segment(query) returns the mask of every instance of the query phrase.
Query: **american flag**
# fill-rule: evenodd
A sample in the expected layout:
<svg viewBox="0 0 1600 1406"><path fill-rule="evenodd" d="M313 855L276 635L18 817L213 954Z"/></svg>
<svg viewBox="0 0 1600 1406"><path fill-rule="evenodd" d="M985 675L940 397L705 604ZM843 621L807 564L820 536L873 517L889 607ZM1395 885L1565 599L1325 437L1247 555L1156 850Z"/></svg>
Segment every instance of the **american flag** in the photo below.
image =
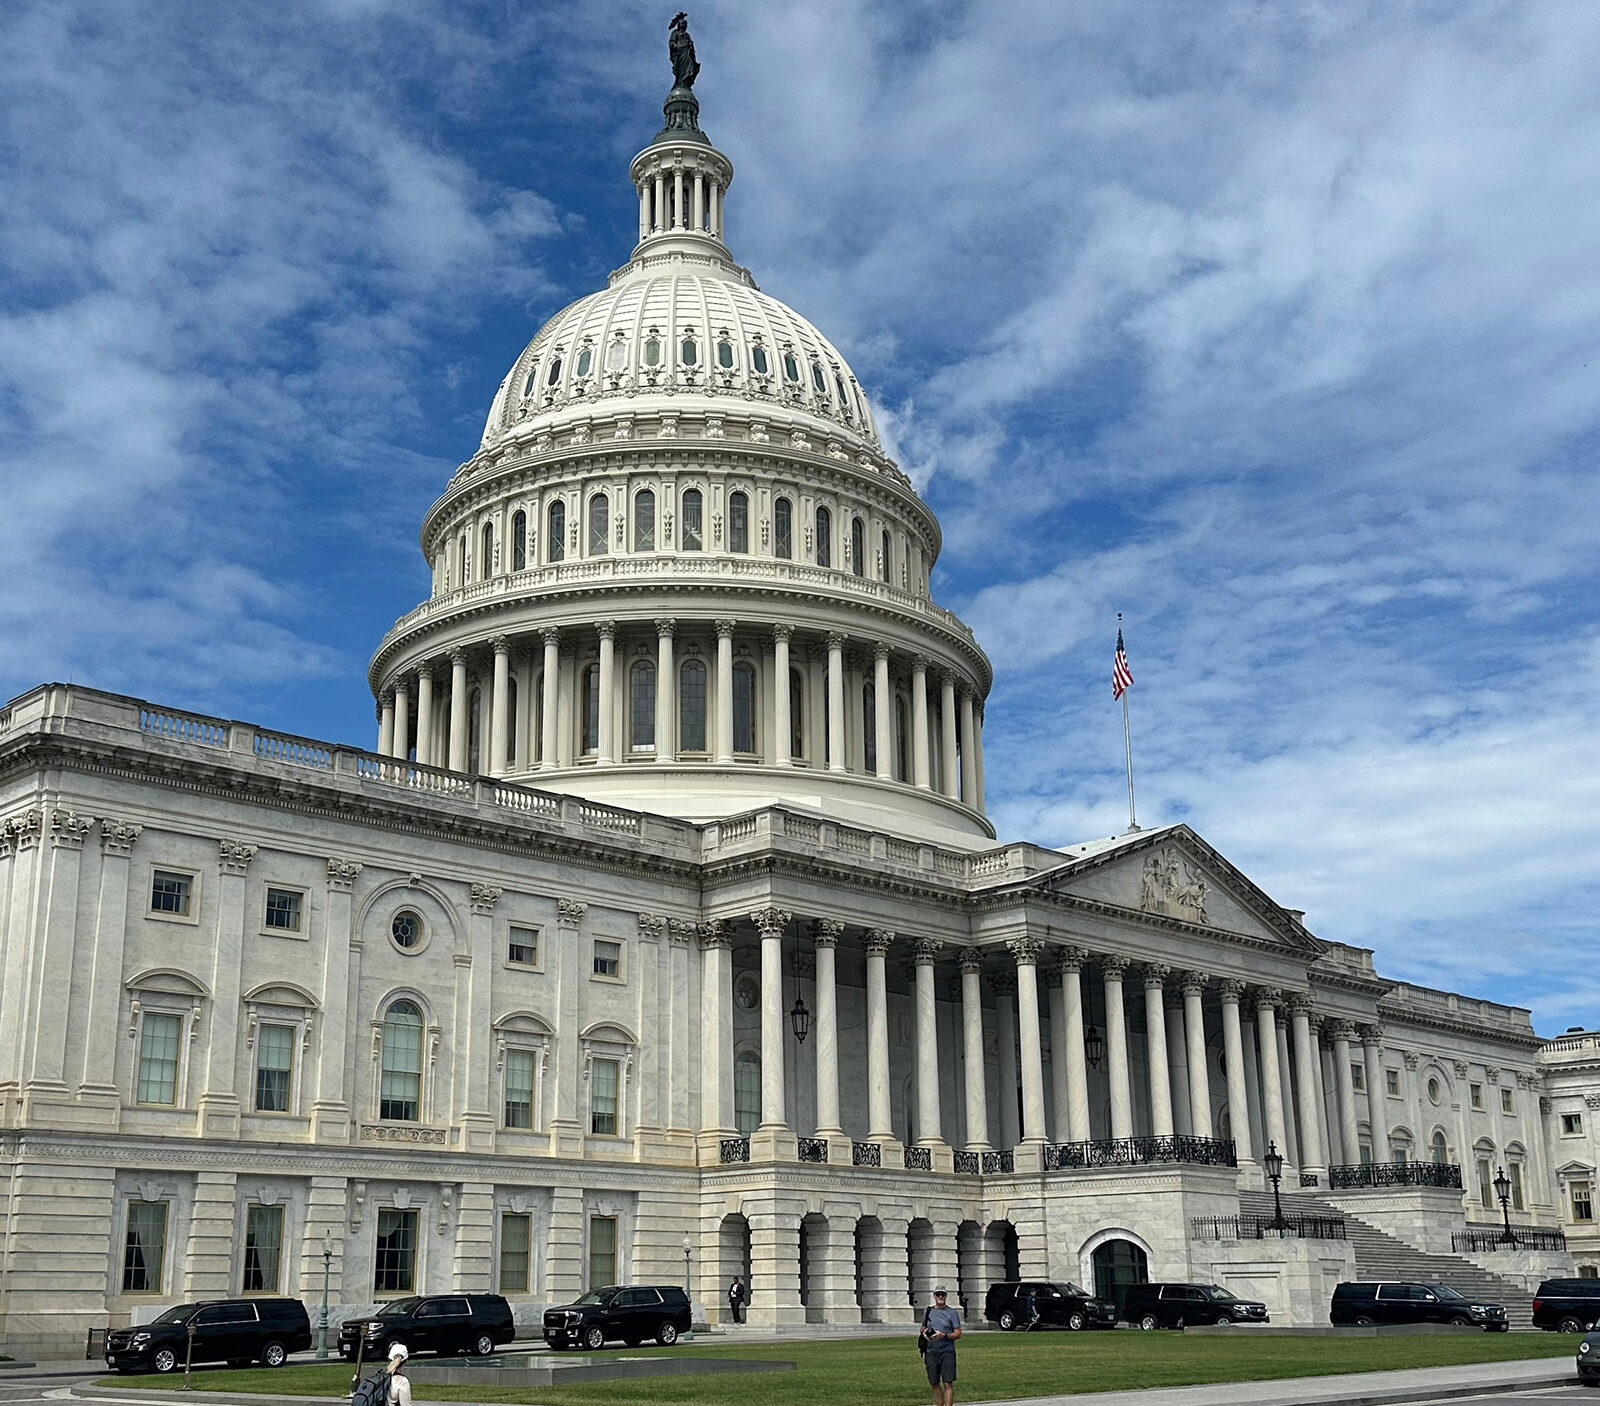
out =
<svg viewBox="0 0 1600 1406"><path fill-rule="evenodd" d="M1119 627L1113 665L1113 701L1120 700L1123 694L1134 682L1126 655L1122 633Z"/></svg>

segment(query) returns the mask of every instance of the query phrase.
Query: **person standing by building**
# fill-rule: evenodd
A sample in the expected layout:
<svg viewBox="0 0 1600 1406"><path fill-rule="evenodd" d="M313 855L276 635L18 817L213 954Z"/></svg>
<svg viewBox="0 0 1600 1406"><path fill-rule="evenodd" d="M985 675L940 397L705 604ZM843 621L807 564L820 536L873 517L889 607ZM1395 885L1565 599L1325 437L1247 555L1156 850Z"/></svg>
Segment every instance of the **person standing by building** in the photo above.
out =
<svg viewBox="0 0 1600 1406"><path fill-rule="evenodd" d="M925 1313L923 1332L927 1349L924 1360L932 1395L933 1406L953 1406L956 1375L956 1340L961 1337L961 1316L957 1310L948 1306L946 1286L940 1285L933 1289L934 1304Z"/></svg>
<svg viewBox="0 0 1600 1406"><path fill-rule="evenodd" d="M749 1297L741 1276L736 1273L727 1291L731 1319L735 1323L744 1323L744 1305Z"/></svg>

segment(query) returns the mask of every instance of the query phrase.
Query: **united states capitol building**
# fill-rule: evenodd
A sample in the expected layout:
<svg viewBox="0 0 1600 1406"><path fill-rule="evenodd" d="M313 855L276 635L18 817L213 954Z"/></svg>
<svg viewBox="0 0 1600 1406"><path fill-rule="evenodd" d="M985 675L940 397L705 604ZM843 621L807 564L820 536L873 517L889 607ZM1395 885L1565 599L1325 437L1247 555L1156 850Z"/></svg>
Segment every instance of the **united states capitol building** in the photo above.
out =
<svg viewBox="0 0 1600 1406"><path fill-rule="evenodd" d="M86 1334L194 1297L288 1293L342 1315L409 1291L502 1291L529 1325L543 1306L614 1281L683 1283L714 1322L733 1273L748 1274L755 1324L910 1324L936 1281L949 1281L976 1314L993 1279L1050 1276L1112 1292L1137 1278L1212 1280L1265 1300L1279 1321L1321 1321L1335 1281L1378 1273L1491 1274L1509 1302L1542 1274L1600 1266L1594 1215L1600 1036L1541 1042L1522 1008L1384 980L1366 950L1323 940L1184 824L1057 848L999 841L985 813L984 720L992 667L970 629L929 595L941 528L882 445L871 406L840 351L803 316L761 292L723 239L733 166L700 129L691 75L679 74L659 132L630 163L639 242L605 287L552 316L494 394L481 443L426 514L420 535L432 592L379 642L368 672L380 719L372 751L321 742L75 686L43 685L0 708L0 1344L80 1351ZM1268 1152L1280 1156L1288 1234L1269 1232Z"/></svg>

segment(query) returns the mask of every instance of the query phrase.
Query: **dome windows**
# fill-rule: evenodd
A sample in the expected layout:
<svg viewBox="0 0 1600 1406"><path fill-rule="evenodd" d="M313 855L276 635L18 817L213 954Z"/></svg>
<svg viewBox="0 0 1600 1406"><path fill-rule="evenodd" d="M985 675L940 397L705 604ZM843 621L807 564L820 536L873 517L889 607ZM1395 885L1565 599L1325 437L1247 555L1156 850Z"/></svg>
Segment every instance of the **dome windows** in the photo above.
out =
<svg viewBox="0 0 1600 1406"><path fill-rule="evenodd" d="M850 535L850 571L856 576L861 577L865 575L865 525L860 517L854 517L851 522Z"/></svg>
<svg viewBox="0 0 1600 1406"><path fill-rule="evenodd" d="M619 334L612 342L607 350L606 361L607 370L613 373L620 373L626 369L628 356L627 342Z"/></svg>
<svg viewBox="0 0 1600 1406"><path fill-rule="evenodd" d="M575 375L580 379L588 377L592 368L593 356L593 349L586 344L579 353L575 363Z"/></svg>
<svg viewBox="0 0 1600 1406"><path fill-rule="evenodd" d="M643 364L646 368L655 369L659 367L661 363L662 346L658 335L652 331L643 344L642 359Z"/></svg>
<svg viewBox="0 0 1600 1406"><path fill-rule="evenodd" d="M734 492L729 498L728 524L729 528L729 551L742 554L749 552L749 525L748 496L743 492Z"/></svg>
<svg viewBox="0 0 1600 1406"><path fill-rule="evenodd" d="M698 363L698 344L692 332L686 332L681 341L679 351L681 364L686 367L695 367Z"/></svg>
<svg viewBox="0 0 1600 1406"><path fill-rule="evenodd" d="M827 385L823 370L820 363L812 360L811 367L812 382L814 389L818 395L826 395Z"/></svg>
<svg viewBox="0 0 1600 1406"><path fill-rule="evenodd" d="M566 509L564 501L556 500L551 503L548 510L547 555L549 562L554 563L562 561L564 557L566 528Z"/></svg>
<svg viewBox="0 0 1600 1406"><path fill-rule="evenodd" d="M637 552L650 552L655 550L655 493L647 488L638 491L634 498L633 548Z"/></svg>
<svg viewBox="0 0 1600 1406"><path fill-rule="evenodd" d="M831 543L832 531L830 510L824 506L818 506L815 515L815 554L816 564L821 567L831 567Z"/></svg>
<svg viewBox="0 0 1600 1406"><path fill-rule="evenodd" d="M512 528L512 570L521 572L527 565L527 517L524 511L519 510L513 515Z"/></svg>
<svg viewBox="0 0 1600 1406"><path fill-rule="evenodd" d="M783 357L783 365L785 378L791 383L798 384L801 378L799 362L792 350L785 350Z"/></svg>
<svg viewBox="0 0 1600 1406"><path fill-rule="evenodd" d="M563 364L563 357L559 349L551 359L546 376L546 387L556 385L559 380Z"/></svg>
<svg viewBox="0 0 1600 1406"><path fill-rule="evenodd" d="M770 374L770 361L765 347L758 341L752 344L750 351L750 360L752 369L757 375L765 376Z"/></svg>
<svg viewBox="0 0 1600 1406"><path fill-rule="evenodd" d="M706 752L707 678L705 666L700 660L691 658L681 665L679 680L679 749L685 752Z"/></svg>
<svg viewBox="0 0 1600 1406"><path fill-rule="evenodd" d="M717 342L716 355L717 366L724 371L733 370L735 363L735 357L733 344L727 335L723 334Z"/></svg>
<svg viewBox="0 0 1600 1406"><path fill-rule="evenodd" d="M593 556L605 555L608 551L608 499L604 493L596 493L590 497L588 504L588 555Z"/></svg>
<svg viewBox="0 0 1600 1406"><path fill-rule="evenodd" d="M529 369L522 388L522 397L525 399L532 395L537 383L538 367L534 366Z"/></svg>
<svg viewBox="0 0 1600 1406"><path fill-rule="evenodd" d="M700 551L703 547L703 494L698 488L689 488L682 493L680 533L682 549L686 551Z"/></svg>
<svg viewBox="0 0 1600 1406"><path fill-rule="evenodd" d="M787 497L779 497L774 504L774 555L783 559L791 559L793 554L792 504Z"/></svg>

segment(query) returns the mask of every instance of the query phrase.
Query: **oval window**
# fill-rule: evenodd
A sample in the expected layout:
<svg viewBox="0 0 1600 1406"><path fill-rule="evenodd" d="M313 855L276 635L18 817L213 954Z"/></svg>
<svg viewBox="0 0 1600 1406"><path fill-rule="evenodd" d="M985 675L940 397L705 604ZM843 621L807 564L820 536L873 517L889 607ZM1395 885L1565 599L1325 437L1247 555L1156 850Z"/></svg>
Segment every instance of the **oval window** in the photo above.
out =
<svg viewBox="0 0 1600 1406"><path fill-rule="evenodd" d="M607 354L607 367L609 371L620 372L625 368L627 360L627 352L626 343L620 338L611 344Z"/></svg>
<svg viewBox="0 0 1600 1406"><path fill-rule="evenodd" d="M592 350L586 346L578 356L575 367L575 374L580 378L588 376L592 365Z"/></svg>
<svg viewBox="0 0 1600 1406"><path fill-rule="evenodd" d="M717 357L718 365L724 369L731 369L734 365L734 354L731 342L725 339L718 342Z"/></svg>
<svg viewBox="0 0 1600 1406"><path fill-rule="evenodd" d="M818 394L826 394L826 382L823 371L819 363L813 362L811 366L813 386Z"/></svg>
<svg viewBox="0 0 1600 1406"><path fill-rule="evenodd" d="M681 343L680 354L682 364L686 366L693 366L697 364L698 349L696 341L692 338L685 337Z"/></svg>
<svg viewBox="0 0 1600 1406"><path fill-rule="evenodd" d="M1438 1078L1430 1078L1427 1085L1427 1089L1430 1100L1437 1105L1441 1100L1441 1086Z"/></svg>
<svg viewBox="0 0 1600 1406"><path fill-rule="evenodd" d="M756 344L751 348L751 361L752 367L756 373L763 375L769 374L770 368L768 356L763 346Z"/></svg>
<svg viewBox="0 0 1600 1406"><path fill-rule="evenodd" d="M800 379L800 371L798 361L792 353L785 353L783 360L785 375L789 381L798 383Z"/></svg>
<svg viewBox="0 0 1600 1406"><path fill-rule="evenodd" d="M645 342L643 348L643 362L648 367L656 367L660 364L661 348L660 341L654 337L649 337Z"/></svg>
<svg viewBox="0 0 1600 1406"><path fill-rule="evenodd" d="M551 360L546 380L547 385L553 385L558 381L562 366L562 358L558 355Z"/></svg>
<svg viewBox="0 0 1600 1406"><path fill-rule="evenodd" d="M414 911L403 910L394 916L391 926L391 935L394 942L398 947L407 950L415 948L422 939L422 926L420 918Z"/></svg>
<svg viewBox="0 0 1600 1406"><path fill-rule="evenodd" d="M531 395L535 387L537 378L537 366L530 369L524 383L521 395L525 398Z"/></svg>

